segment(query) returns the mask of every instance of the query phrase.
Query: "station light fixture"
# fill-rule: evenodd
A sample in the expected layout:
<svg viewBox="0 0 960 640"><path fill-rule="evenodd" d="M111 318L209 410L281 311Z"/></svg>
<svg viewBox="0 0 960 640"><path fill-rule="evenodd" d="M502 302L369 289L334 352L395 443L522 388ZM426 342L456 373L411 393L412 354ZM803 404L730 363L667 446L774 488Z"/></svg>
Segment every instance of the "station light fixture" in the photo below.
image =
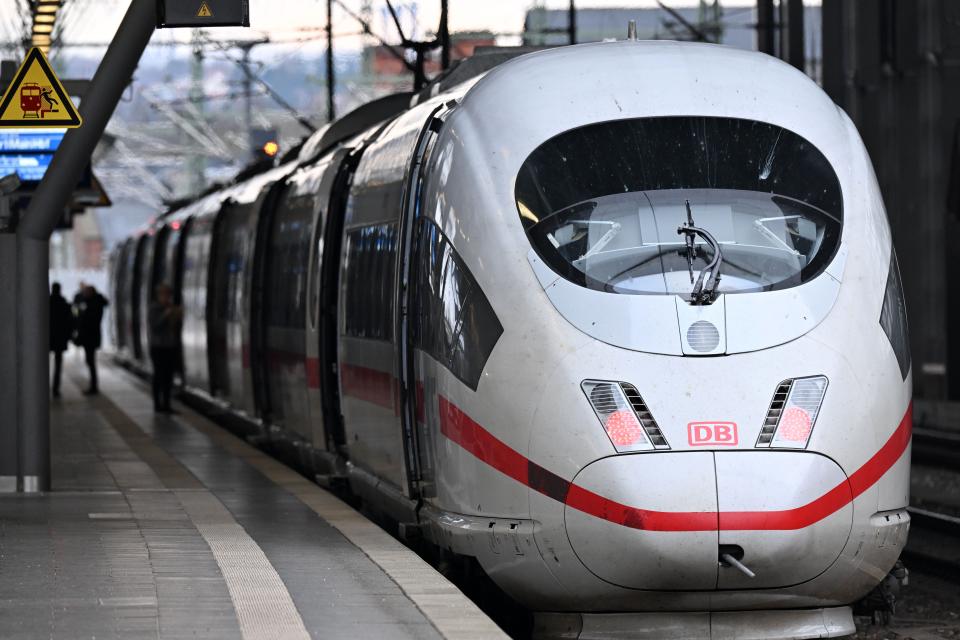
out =
<svg viewBox="0 0 960 640"><path fill-rule="evenodd" d="M250 136L251 150L254 160L258 161L271 160L275 158L281 150L279 142L278 131L272 128L268 129L255 128L250 130L249 134Z"/></svg>
<svg viewBox="0 0 960 640"><path fill-rule="evenodd" d="M273 140L265 142L262 148L263 153L267 156L272 158L272 157L276 156L279 151L279 144Z"/></svg>
<svg viewBox="0 0 960 640"><path fill-rule="evenodd" d="M51 36L54 30L57 18L57 14L61 5L61 0L37 0L34 4L31 45L41 50L46 55L48 54L51 46Z"/></svg>

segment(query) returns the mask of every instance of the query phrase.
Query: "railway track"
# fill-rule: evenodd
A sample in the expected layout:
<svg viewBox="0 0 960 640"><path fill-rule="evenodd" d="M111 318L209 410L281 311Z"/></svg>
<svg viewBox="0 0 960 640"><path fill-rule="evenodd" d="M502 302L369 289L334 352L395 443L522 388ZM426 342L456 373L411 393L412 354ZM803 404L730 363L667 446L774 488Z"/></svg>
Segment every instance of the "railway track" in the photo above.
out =
<svg viewBox="0 0 960 640"><path fill-rule="evenodd" d="M909 569L941 578L960 585L960 518L917 507L911 507L907 509L911 516L911 530L907 545L902 555L904 562Z"/></svg>
<svg viewBox="0 0 960 640"><path fill-rule="evenodd" d="M930 426L914 427L913 434L912 459L916 462L951 468L960 469L960 432L953 430L945 430Z"/></svg>

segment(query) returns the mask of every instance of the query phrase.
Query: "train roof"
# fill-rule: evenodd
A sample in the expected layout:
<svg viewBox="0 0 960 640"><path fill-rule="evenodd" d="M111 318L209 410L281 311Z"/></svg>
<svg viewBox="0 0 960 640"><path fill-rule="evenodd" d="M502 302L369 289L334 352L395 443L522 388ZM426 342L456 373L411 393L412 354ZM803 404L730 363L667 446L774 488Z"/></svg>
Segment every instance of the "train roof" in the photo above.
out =
<svg viewBox="0 0 960 640"><path fill-rule="evenodd" d="M834 165L846 158L848 126L846 117L816 83L796 68L765 54L709 44L665 41L616 41L555 48L522 55L493 68L469 88L449 122L469 120L476 135L472 144L491 150L502 150L511 165L524 159L535 147L559 133L599 122L645 117L706 116L748 119L777 125L800 135L822 150Z"/></svg>

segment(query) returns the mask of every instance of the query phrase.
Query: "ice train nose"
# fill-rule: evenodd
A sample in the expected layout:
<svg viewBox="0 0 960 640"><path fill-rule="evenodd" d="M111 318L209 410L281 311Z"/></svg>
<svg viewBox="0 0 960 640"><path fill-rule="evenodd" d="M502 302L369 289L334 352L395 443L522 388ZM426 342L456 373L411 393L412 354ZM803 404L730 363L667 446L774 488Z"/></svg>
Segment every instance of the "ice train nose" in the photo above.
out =
<svg viewBox="0 0 960 640"><path fill-rule="evenodd" d="M806 582L833 564L847 540L852 520L849 485L843 471L827 457L804 452L761 451L715 452L706 451L622 455L605 458L584 467L572 484L566 502L565 523L570 542L583 564L601 579L626 588L661 590L702 590L777 587ZM738 550L732 563L721 558L732 549Z"/></svg>

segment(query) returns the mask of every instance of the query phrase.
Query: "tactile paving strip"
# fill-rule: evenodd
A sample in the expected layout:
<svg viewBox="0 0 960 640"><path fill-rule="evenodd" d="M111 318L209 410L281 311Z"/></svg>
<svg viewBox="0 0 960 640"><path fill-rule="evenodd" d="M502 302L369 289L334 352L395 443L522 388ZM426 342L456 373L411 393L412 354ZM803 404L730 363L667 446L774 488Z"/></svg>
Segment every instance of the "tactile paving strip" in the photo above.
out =
<svg viewBox="0 0 960 640"><path fill-rule="evenodd" d="M138 459L112 469L121 489L142 491L136 497L149 500L147 490L172 486L179 504L212 552L230 594L243 640L309 640L310 636L284 583L260 547L235 520L227 508L176 460L156 444L153 439L142 431L131 418L106 397L100 396L91 400L97 410L114 428ZM123 514L90 514L94 518L109 519Z"/></svg>
<svg viewBox="0 0 960 640"><path fill-rule="evenodd" d="M285 585L262 550L247 534L218 499L204 491L177 491L179 500L212 551L226 582L237 613L244 640L309 640L309 635Z"/></svg>

